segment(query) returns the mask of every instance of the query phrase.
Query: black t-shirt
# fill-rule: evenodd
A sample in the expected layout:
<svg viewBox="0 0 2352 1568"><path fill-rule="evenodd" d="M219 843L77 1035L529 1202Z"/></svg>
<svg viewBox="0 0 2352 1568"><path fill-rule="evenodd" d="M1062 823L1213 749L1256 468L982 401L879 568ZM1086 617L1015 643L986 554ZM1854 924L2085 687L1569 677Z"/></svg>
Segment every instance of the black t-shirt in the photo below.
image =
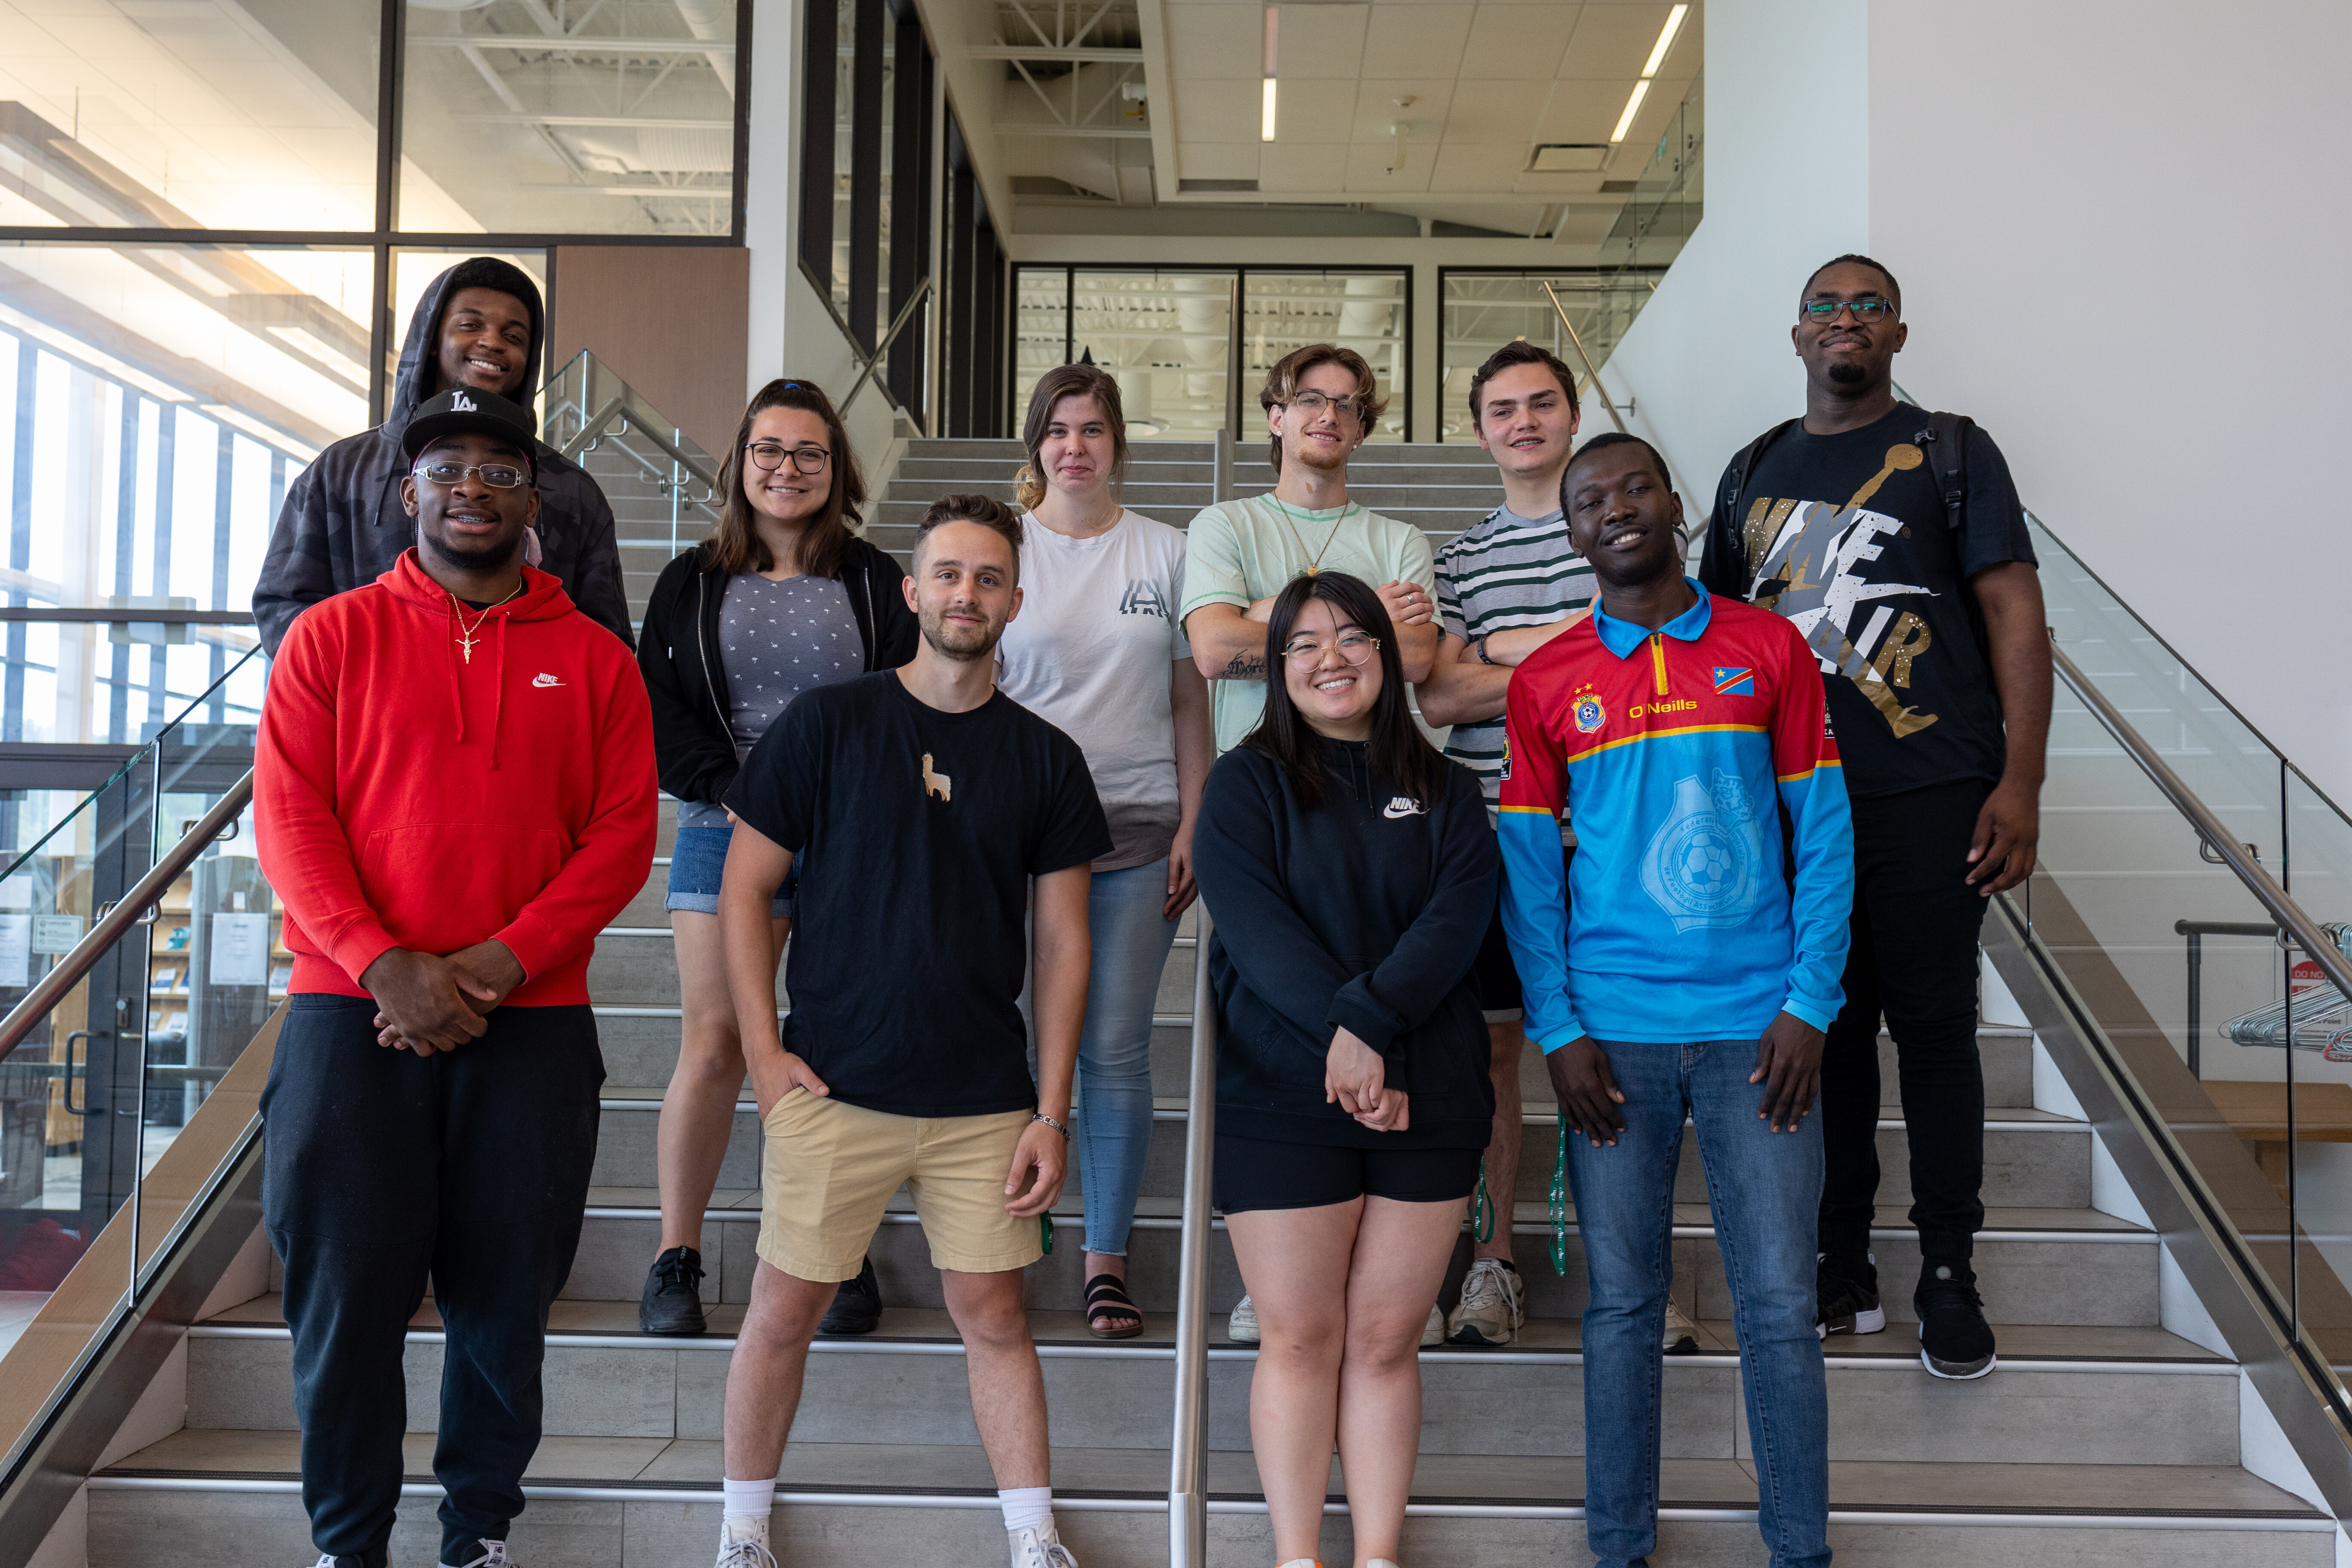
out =
<svg viewBox="0 0 2352 1568"><path fill-rule="evenodd" d="M890 670L809 690L793 702L753 748L724 800L743 822L803 859L789 967L785 1047L807 1060L837 1100L880 1112L929 1118L992 1114L1034 1107L1024 1027L1017 1005L1024 973L1027 880L1107 856L1112 840L1079 745L1001 692L971 712L947 713L919 701Z"/></svg>
<svg viewBox="0 0 2352 1568"><path fill-rule="evenodd" d="M1710 590L1750 600L1791 620L1820 657L1849 793L1857 796L1883 795L1961 779L2000 780L2006 757L2001 708L1990 667L1983 614L1967 580L1990 565L2035 558L2011 476L1993 440L1970 425L1965 447L1965 499L1958 534L1918 440L1928 416L1916 406L1900 403L1887 416L1858 430L1821 437L1794 425L1768 445L1748 477L1737 520L1730 516L1729 470L1720 483L1701 576Z"/></svg>

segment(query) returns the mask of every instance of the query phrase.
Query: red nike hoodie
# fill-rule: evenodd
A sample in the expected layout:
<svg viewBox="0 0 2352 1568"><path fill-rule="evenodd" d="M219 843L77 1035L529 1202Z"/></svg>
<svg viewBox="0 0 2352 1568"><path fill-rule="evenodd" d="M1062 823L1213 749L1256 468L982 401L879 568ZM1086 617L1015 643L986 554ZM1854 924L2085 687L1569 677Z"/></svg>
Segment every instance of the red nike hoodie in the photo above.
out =
<svg viewBox="0 0 2352 1568"><path fill-rule="evenodd" d="M596 934L645 886L656 838L656 787L648 697L631 653L612 633L578 612L554 576L525 566L522 595L476 617L422 571L413 548L372 584L318 602L294 621L270 669L254 773L260 867L286 909L285 945L296 954L291 992L367 995L357 977L394 946L444 955L493 937L510 948L527 975L507 1005L586 1004L585 974Z"/></svg>

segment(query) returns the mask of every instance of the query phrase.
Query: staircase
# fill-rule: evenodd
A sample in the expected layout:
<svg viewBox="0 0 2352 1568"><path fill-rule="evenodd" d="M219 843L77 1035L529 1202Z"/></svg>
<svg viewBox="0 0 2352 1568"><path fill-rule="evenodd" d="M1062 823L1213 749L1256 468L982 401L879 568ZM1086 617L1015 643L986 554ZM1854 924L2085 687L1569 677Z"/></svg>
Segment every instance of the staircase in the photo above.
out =
<svg viewBox="0 0 2352 1568"><path fill-rule="evenodd" d="M1908 1301L1918 1254L1901 1220L1910 1194L1900 1110L1882 1113L1879 1260L1890 1329L1829 1343L1832 1540L1842 1563L2331 1563L2334 1521L2242 1468L2238 1367L2162 1321L2195 1331L2196 1304L2165 1287L2161 1248L2024 1029L1981 1029L1989 1103L1985 1231L1976 1262L2004 1361L1983 1381L1939 1383L1920 1367ZM646 889L603 936L590 975L607 1065L602 1141L577 1266L550 1326L545 1430L512 1548L529 1568L705 1568L716 1550L723 1383L754 1259L758 1124L744 1102L702 1237L712 1334L691 1342L638 1335L634 1303L656 1247L655 1114L677 1050L677 988L657 860ZM1003 1563L1003 1537L936 1276L903 1193L872 1248L889 1310L872 1337L817 1342L784 1468L775 1537L785 1568ZM1571 1227L1565 1279L1551 1271L1545 1207L1558 1116L1538 1055L1529 1052L1521 1085L1528 1127L1513 1223L1532 1317L1513 1350L1423 1352L1426 1402L1408 1563L1582 1564L1581 1247ZM1148 1319L1142 1338L1104 1345L1084 1329L1077 1173L1056 1211L1058 1247L1029 1273L1028 1296L1054 1420L1055 1505L1064 1537L1088 1568L1164 1563L1177 1250L1194 953L1189 918L1160 986L1154 1037L1156 1131L1133 1241L1130 1285ZM287 1341L274 1289L216 1311L189 1333L181 1429L118 1457L89 1483L90 1568L308 1563ZM1675 1300L1701 1327L1702 1353L1666 1363L1661 1563L1761 1563L1728 1303L1696 1154L1687 1145L1675 1196ZM1246 1432L1252 1350L1224 1341L1221 1317L1210 1328L1212 1563L1268 1564L1273 1555ZM1360 499L1443 540L1492 505L1491 470L1473 447L1384 447L1359 458ZM877 541L904 555L920 504L950 489L1008 491L1015 443L934 440L910 447L870 525ZM401 1564L432 1563L438 1541L430 1460L442 1346L429 1301L414 1324L408 1352L410 1480L392 1552ZM1210 498L1206 447L1138 447L1129 502L1179 525ZM1242 1287L1221 1228L1212 1238L1212 1310L1228 1310ZM1349 1563L1342 1511L1327 1525L1325 1562ZM1267 488L1263 463L1243 463L1240 493ZM1445 1286L1449 1304L1468 1260L1465 1237Z"/></svg>

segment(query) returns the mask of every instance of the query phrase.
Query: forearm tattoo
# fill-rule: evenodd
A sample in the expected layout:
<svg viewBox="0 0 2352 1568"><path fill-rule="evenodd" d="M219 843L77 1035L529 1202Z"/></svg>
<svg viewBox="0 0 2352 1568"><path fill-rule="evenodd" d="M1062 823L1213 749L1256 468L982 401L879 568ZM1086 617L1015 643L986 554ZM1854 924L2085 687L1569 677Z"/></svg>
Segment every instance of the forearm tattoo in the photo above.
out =
<svg viewBox="0 0 2352 1568"><path fill-rule="evenodd" d="M1266 675L1266 663L1262 653L1244 651L1234 656L1219 678L1228 679L1265 679Z"/></svg>

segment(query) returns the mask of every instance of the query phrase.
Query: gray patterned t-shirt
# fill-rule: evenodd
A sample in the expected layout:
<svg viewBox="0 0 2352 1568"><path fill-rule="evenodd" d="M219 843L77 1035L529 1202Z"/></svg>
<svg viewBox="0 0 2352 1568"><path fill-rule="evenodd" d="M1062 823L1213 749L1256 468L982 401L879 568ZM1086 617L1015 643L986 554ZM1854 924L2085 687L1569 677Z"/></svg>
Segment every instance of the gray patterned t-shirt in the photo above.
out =
<svg viewBox="0 0 2352 1568"><path fill-rule="evenodd" d="M804 574L773 582L753 572L729 576L723 592L718 637L732 738L740 763L793 699L812 689L856 677L864 672L863 646L845 587L837 579ZM722 806L694 806L681 803L680 826L728 826Z"/></svg>

